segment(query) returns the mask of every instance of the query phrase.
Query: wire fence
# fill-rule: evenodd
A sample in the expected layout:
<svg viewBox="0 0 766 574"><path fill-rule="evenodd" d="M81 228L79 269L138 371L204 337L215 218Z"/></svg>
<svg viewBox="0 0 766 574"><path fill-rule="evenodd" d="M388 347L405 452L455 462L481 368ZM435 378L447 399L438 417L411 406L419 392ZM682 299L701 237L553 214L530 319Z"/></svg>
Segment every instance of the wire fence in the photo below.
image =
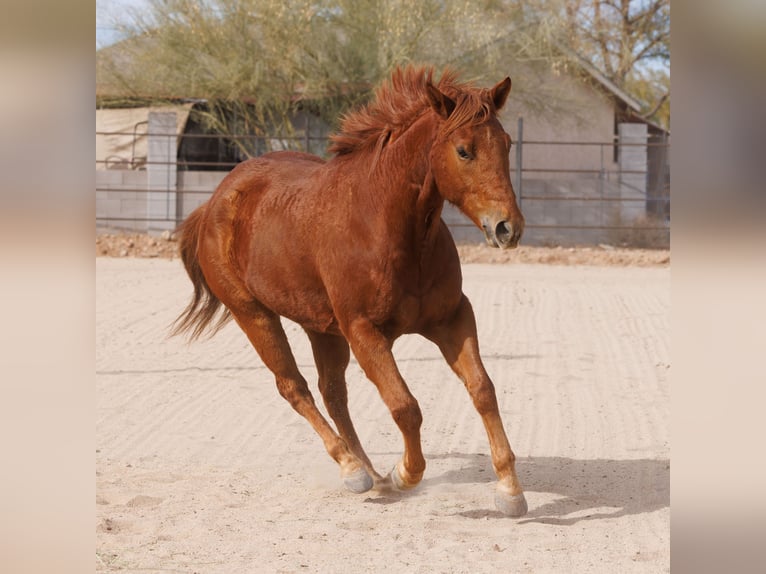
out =
<svg viewBox="0 0 766 574"><path fill-rule="evenodd" d="M640 247L668 248L670 233L670 141L659 135L637 143L617 140L602 142L516 140L511 155L511 177L519 204L527 222L524 243L540 245L586 245L603 244ZM96 160L96 229L157 232L174 229L192 210L208 199L228 171L248 157L276 150L308 151L326 156L328 138L303 135L291 137L268 137L248 135L168 134L155 139L163 149L153 153L136 144L139 137L148 138L146 133L101 131L95 137L116 140L122 137L121 153L108 155ZM449 205L444 211L443 217L458 242L482 242L483 234L464 216Z"/></svg>

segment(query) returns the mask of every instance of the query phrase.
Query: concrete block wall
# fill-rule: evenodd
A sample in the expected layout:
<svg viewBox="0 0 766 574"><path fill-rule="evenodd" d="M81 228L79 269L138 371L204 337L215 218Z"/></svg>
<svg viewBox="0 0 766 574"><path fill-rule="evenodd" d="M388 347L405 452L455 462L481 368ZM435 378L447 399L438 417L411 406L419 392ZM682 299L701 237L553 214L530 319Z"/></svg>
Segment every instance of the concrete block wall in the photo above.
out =
<svg viewBox="0 0 766 574"><path fill-rule="evenodd" d="M147 175L147 171L111 170L96 170L96 212L97 222L100 226L133 231L156 231L147 225ZM207 201L226 174L222 172L204 172L182 171L178 173L178 208L179 220L183 220L197 207ZM456 208L446 203L442 215L457 242L480 243L484 241L484 234L473 223ZM571 219L565 202L542 202L528 201L522 207L528 221L552 224L562 223ZM170 228L175 227L175 221L169 221L166 225ZM545 183L538 180L536 184Z"/></svg>
<svg viewBox="0 0 766 574"><path fill-rule="evenodd" d="M139 231L147 230L147 180L147 171L117 170L96 170L96 217L99 224ZM123 222L122 219L131 219Z"/></svg>
<svg viewBox="0 0 766 574"><path fill-rule="evenodd" d="M620 244L627 233L609 228L626 224L627 201L576 200L571 197L601 197L626 200L633 200L629 209L644 213L644 198L634 190L631 194L616 181L592 179L556 180L525 179L523 183L526 197L522 198L521 208L528 224L522 243L528 245L557 245ZM158 232L147 225L147 171L111 170L96 170L96 213L98 226L128 230ZM208 199L227 173L221 172L203 172L181 171L178 175L178 194L177 212L180 221ZM446 203L442 215L456 241L464 243L484 243L484 235L471 221L452 205ZM176 221L169 221L166 228L173 229ZM566 226L589 227L594 229L573 229Z"/></svg>
<svg viewBox="0 0 766 574"><path fill-rule="evenodd" d="M96 212L97 224L104 227L137 231L158 231L176 228L176 212L180 221L185 218L197 207L207 200L227 173L221 172L178 172L177 186L173 191L173 203L169 204L165 191L149 191L148 174L146 170L96 170ZM165 217L166 212L171 209L168 220L150 225L146 220L150 215L151 201L155 201L154 217Z"/></svg>
<svg viewBox="0 0 766 574"><path fill-rule="evenodd" d="M204 171L180 171L178 175L179 202L179 214L181 219L185 219L190 213L200 205L207 201L213 192L227 174L226 172Z"/></svg>

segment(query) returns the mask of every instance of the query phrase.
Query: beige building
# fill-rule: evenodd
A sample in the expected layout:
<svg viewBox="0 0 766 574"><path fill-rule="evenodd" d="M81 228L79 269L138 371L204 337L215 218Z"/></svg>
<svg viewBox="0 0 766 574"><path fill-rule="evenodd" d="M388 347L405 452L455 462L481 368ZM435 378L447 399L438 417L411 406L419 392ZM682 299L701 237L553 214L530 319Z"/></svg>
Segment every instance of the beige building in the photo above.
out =
<svg viewBox="0 0 766 574"><path fill-rule="evenodd" d="M525 242L541 244L622 243L666 245L669 237L669 175L668 132L639 116L640 104L585 62L579 75L549 71L544 79L548 90L564 95L560 110L540 112L520 103L512 94L500 118L514 142L511 160L512 179L528 224ZM238 147L220 137L205 137L206 131L190 112L206 103L186 101L173 106L97 109L97 222L99 226L167 230L208 197L225 173L244 157ZM250 146L257 153L271 149L296 147L322 153L329 128L307 113L297 113L294 120L296 139L251 138ZM175 126L173 149L164 151L159 162L148 157L149 117L159 118L175 112L175 119L161 125ZM458 241L481 241L483 236L471 223L454 209L448 208L443 215ZM173 181L173 190L158 190L148 183L155 169L154 181ZM516 168L521 157L521 174ZM168 168L178 175L171 178Z"/></svg>

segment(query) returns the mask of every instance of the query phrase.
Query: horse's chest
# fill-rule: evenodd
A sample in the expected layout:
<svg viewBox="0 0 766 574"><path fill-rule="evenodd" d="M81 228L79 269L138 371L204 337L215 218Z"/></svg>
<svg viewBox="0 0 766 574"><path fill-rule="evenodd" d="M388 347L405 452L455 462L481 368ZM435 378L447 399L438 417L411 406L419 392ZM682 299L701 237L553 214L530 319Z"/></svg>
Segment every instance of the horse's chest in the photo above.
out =
<svg viewBox="0 0 766 574"><path fill-rule="evenodd" d="M438 316L450 308L454 308L460 297L459 271L457 271L458 282L440 279L430 268L425 274L420 261L409 251L389 249L383 253L363 250L357 251L356 256L342 261L333 260L332 270L321 273L335 315L342 325L362 316L391 336L417 331L425 324L438 320Z"/></svg>
<svg viewBox="0 0 766 574"><path fill-rule="evenodd" d="M462 297L462 292L459 272L445 276L421 272L416 275L410 276L393 283L390 294L381 298L385 303L385 311L394 330L397 334L420 332L429 326L440 322L450 317L457 308Z"/></svg>
<svg viewBox="0 0 766 574"><path fill-rule="evenodd" d="M368 300L368 304L364 311L373 321L391 334L401 334L413 331L422 321L425 310L431 307L430 303L431 295L420 281L418 273L411 272L403 275L391 274L387 276L383 275L378 276L370 284L370 291L375 293Z"/></svg>

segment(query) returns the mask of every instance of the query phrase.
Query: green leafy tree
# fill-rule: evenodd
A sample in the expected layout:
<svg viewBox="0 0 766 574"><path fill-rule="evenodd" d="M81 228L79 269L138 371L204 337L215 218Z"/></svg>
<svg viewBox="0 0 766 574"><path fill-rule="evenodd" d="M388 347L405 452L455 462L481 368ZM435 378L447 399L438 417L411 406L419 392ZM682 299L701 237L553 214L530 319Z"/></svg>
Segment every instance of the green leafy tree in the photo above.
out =
<svg viewBox="0 0 766 574"><path fill-rule="evenodd" d="M149 0L148 9L133 12L121 24L125 40L99 52L96 81L111 96L155 99L185 97L205 98L210 105L205 120L217 133L234 133L246 130L271 135L290 135L293 129L290 118L296 106L305 106L333 125L342 112L368 97L371 88L389 74L394 66L409 62L431 63L437 67L450 66L462 71L464 78L493 83L498 76L511 75L514 79L514 98L541 109L554 109L562 103L562 95L552 93L537 71L551 66L560 55L551 47L560 31L556 20L535 18L518 3L487 0L171 0Z"/></svg>

